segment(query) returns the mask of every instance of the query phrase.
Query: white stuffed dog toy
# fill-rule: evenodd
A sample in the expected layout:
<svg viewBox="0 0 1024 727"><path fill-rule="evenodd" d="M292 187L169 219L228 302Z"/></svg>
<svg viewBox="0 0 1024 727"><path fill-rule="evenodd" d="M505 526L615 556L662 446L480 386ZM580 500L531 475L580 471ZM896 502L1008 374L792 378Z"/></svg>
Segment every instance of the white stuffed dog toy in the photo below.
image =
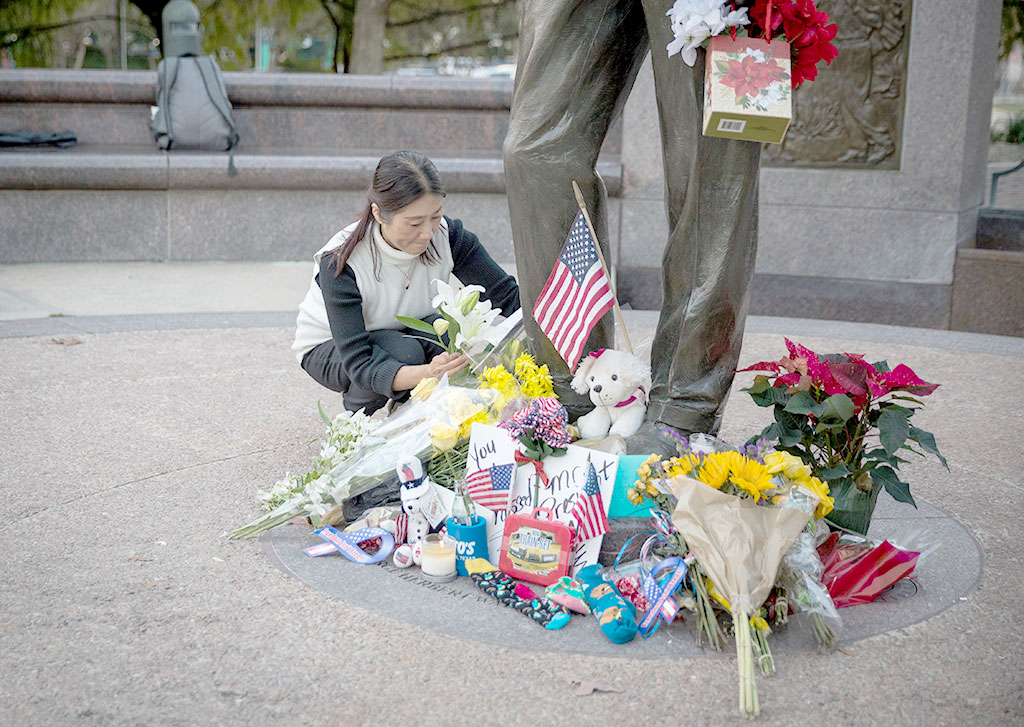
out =
<svg viewBox="0 0 1024 727"><path fill-rule="evenodd" d="M651 382L651 369L646 363L631 353L612 349L602 349L587 355L580 363L571 382L572 389L581 394L588 394L596 409L580 418L577 423L582 439L598 439L614 433L626 438L636 433L644 421Z"/></svg>

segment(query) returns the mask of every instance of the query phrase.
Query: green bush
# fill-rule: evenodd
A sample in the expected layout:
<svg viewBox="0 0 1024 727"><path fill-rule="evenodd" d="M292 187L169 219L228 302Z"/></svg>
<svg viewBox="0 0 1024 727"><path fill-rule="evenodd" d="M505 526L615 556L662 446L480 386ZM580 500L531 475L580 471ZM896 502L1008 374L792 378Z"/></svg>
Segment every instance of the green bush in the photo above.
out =
<svg viewBox="0 0 1024 727"><path fill-rule="evenodd" d="M1007 143L1017 144L1024 143L1024 115L1015 115L1008 123L1005 139Z"/></svg>

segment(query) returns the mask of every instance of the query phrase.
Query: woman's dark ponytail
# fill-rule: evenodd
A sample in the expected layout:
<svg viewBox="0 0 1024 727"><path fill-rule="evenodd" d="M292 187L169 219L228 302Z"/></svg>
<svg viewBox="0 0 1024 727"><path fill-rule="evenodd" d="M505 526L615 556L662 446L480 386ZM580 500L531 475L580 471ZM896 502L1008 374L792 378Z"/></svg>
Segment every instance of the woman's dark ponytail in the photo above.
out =
<svg viewBox="0 0 1024 727"><path fill-rule="evenodd" d="M428 194L446 196L435 165L425 156L414 151L398 151L382 158L377 165L372 182L368 190L366 207L356 221L356 227L343 244L328 253L333 257L335 278L339 276L353 251L366 235L373 221L372 204L377 205L383 218L388 221L395 213ZM437 261L437 252L432 243L420 257L424 263ZM371 247L373 253L375 270L380 266L375 248Z"/></svg>

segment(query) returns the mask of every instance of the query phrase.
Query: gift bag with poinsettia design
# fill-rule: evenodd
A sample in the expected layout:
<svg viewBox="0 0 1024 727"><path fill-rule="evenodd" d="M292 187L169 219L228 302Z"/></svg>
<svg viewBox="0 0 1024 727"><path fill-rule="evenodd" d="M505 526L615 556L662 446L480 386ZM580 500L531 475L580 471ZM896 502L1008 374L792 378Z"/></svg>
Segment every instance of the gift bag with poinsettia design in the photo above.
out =
<svg viewBox="0 0 1024 727"><path fill-rule="evenodd" d="M778 143L783 140L792 117L792 91L790 45L784 41L772 41L747 37L732 38L723 35L710 38L706 55L703 135L762 142Z"/></svg>

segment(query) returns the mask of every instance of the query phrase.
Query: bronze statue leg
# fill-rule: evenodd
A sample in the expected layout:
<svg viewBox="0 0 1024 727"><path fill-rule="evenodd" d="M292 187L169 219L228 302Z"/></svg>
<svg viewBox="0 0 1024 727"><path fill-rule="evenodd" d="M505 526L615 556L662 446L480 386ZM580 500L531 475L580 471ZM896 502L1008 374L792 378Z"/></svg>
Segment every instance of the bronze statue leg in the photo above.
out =
<svg viewBox="0 0 1024 727"><path fill-rule="evenodd" d="M616 0L520 0L520 51L508 133L504 146L505 174L522 307L530 312L556 260L578 208L570 183L579 182L598 236L607 257L606 191L594 165L610 124L628 94L647 49L645 20L639 3ZM571 391L569 369L529 315L523 317L530 342L539 362L550 366L557 394L575 416L591 409L590 400ZM597 324L588 341L587 350L613 346L614 325L610 313Z"/></svg>
<svg viewBox="0 0 1024 727"><path fill-rule="evenodd" d="M523 0L521 5L520 54L509 132L505 142L505 174L523 308L530 310L550 273L577 208L571 189L573 178L580 184L601 242L607 242L606 191L594 165L609 125L626 98L649 45L651 45L663 143L669 237L664 256L664 301L652 353L653 384L647 420L688 431L716 431L738 360L756 252L756 213L761 144L704 137L701 133L703 90L703 51L693 70L664 51L672 37L664 1L626 2L619 0ZM558 395L574 415L590 409L589 401L568 389L569 371L529 315L525 317L527 332L540 361L550 366ZM609 314L595 328L587 344L589 350L610 345L614 327Z"/></svg>
<svg viewBox="0 0 1024 727"><path fill-rule="evenodd" d="M716 432L738 362L756 254L758 189L761 144L702 136L705 51L700 50L695 68L689 68L677 57L668 58L665 48L672 38L663 2L645 1L662 137L669 235L663 259L663 305L652 349L653 382L647 421L664 423L684 431Z"/></svg>

